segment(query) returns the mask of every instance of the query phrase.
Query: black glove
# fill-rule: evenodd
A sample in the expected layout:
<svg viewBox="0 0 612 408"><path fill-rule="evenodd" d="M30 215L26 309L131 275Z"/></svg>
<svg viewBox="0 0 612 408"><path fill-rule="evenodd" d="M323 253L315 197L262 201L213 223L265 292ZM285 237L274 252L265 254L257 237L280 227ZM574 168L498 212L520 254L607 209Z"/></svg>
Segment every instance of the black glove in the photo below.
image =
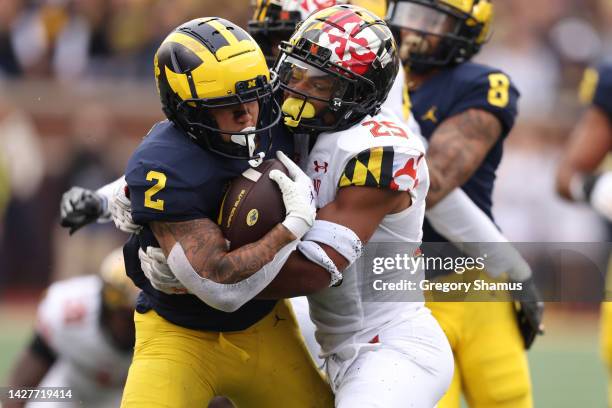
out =
<svg viewBox="0 0 612 408"><path fill-rule="evenodd" d="M97 220L104 212L104 200L100 195L93 191L79 187L73 187L63 194L60 205L61 219L61 226L69 228L71 235L80 228Z"/></svg>
<svg viewBox="0 0 612 408"><path fill-rule="evenodd" d="M513 292L515 295L514 307L518 325L524 342L525 349L529 349L533 343L537 335L544 333L542 321L544 309L544 304L532 278L522 282L522 291Z"/></svg>

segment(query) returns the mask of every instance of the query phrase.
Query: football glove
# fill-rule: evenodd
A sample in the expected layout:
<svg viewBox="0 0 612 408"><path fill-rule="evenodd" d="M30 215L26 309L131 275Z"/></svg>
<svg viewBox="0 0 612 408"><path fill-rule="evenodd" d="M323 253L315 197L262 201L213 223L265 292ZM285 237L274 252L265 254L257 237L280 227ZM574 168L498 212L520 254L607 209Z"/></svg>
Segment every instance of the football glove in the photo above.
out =
<svg viewBox="0 0 612 408"><path fill-rule="evenodd" d="M514 303L515 312L519 329L524 342L525 349L529 349L532 345L537 335L544 334L544 328L542 322L544 308L544 304L532 278L531 277L522 282L522 289L516 297Z"/></svg>
<svg viewBox="0 0 612 408"><path fill-rule="evenodd" d="M78 187L73 187L63 194L60 205L61 225L63 227L69 228L70 235L82 227L97 220L101 216L105 213L107 205L106 200L94 191Z"/></svg>
<svg viewBox="0 0 612 408"><path fill-rule="evenodd" d="M154 288L167 294L186 294L188 291L175 276L168 265L167 260L161 249L150 246L147 246L146 252L139 248L139 257L142 269L145 275L149 280Z"/></svg>
<svg viewBox="0 0 612 408"><path fill-rule="evenodd" d="M132 218L131 211L131 203L126 193L130 191L127 189L127 185L120 183L115 189L109 202L109 206L113 221L118 229L127 233L139 233L142 228L142 226L135 224Z"/></svg>
<svg viewBox="0 0 612 408"><path fill-rule="evenodd" d="M592 186L587 193L591 205L597 212L605 217L608 221L612 221L612 171L608 171L597 176L593 179Z"/></svg>
<svg viewBox="0 0 612 408"><path fill-rule="evenodd" d="M278 170L272 170L268 176L278 184L281 191L286 211L286 217L282 224L299 240L312 226L316 217L315 196L312 180L290 159L280 151L277 151L277 157L288 170L289 177Z"/></svg>

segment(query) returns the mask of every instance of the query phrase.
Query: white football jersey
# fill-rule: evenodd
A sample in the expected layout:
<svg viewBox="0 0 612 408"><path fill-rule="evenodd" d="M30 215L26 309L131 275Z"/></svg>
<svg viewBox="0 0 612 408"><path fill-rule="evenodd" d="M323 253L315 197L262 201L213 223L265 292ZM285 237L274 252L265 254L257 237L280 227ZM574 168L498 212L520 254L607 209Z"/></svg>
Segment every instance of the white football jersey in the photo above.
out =
<svg viewBox="0 0 612 408"><path fill-rule="evenodd" d="M120 399L133 353L118 350L112 344L108 334L100 326L103 282L98 276L93 275L56 282L49 287L45 297L39 306L37 318L37 331L43 336L47 343L57 355L57 360L46 378L42 381L41 386L62 386L71 388L75 397L85 402L84 406L106 406L98 404L106 401L107 406L118 403L112 400L118 395Z"/></svg>
<svg viewBox="0 0 612 408"><path fill-rule="evenodd" d="M358 124L344 131L323 133L318 136L314 145L307 157L301 155L300 163L308 176L312 179L317 193L317 207L321 208L334 200L339 188L350 186L367 186L408 192L413 199L410 207L398 213L389 215L384 218L365 248L365 252L381 243L399 244L413 255L421 240L426 196L429 184L428 170L424 158L425 150L419 136L415 135L388 110L384 108L375 117L367 116ZM391 320L398 314L410 309L415 310L422 306L422 295L418 295L418 302L392 302L372 301L365 292L363 278L356 271L358 261L343 272L344 278L340 286L328 288L309 297L311 317L317 328L316 336L324 356L333 353L356 336L363 341L369 335L375 335L375 330ZM401 280L408 271L394 270L384 276L387 281ZM298 151L307 152L308 137L295 136Z"/></svg>
<svg viewBox="0 0 612 408"><path fill-rule="evenodd" d="M400 63L400 68L386 101L381 105L389 110L408 126L411 132L419 135L424 143L426 143L425 139L422 136L420 127L410 109L410 98L405 83L405 72Z"/></svg>

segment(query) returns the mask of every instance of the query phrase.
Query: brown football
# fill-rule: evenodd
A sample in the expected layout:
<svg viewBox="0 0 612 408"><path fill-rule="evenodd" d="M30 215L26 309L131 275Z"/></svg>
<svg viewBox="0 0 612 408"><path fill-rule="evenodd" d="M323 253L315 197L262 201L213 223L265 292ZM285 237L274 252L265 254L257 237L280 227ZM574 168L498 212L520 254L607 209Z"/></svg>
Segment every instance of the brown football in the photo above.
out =
<svg viewBox="0 0 612 408"><path fill-rule="evenodd" d="M230 243L230 250L235 249L258 240L277 224L283 221L285 217L285 209L280 190L277 184L269 178L269 172L275 168L287 174L286 167L278 160L272 159L264 162L256 168L250 168L232 181L223 199L217 221L225 237Z"/></svg>

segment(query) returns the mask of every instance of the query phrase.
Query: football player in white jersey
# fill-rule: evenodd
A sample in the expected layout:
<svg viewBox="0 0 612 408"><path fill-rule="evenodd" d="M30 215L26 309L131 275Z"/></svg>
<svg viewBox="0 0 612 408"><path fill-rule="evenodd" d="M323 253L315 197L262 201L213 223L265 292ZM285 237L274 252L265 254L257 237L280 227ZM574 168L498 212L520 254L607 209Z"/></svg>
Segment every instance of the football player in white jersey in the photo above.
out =
<svg viewBox="0 0 612 408"><path fill-rule="evenodd" d="M428 174L422 142L390 112L382 108L398 72L399 64L392 36L386 25L373 14L354 6L334 6L315 13L303 22L288 42L282 43L280 56L275 66L284 92L285 125L294 130L296 142L302 153L300 163L315 186L318 211L317 220L298 247L300 254L290 257L284 270L260 296L286 297L302 293L309 294L310 314L316 326L316 336L326 361L326 370L339 407L378 406L392 407L409 405L433 407L448 385L452 371L452 358L446 338L417 295L412 302L384 301L384 295L374 294L367 281L373 276L367 257L360 256L388 243L411 256L416 254L420 243L428 183ZM412 271L400 268L391 268L384 273L387 281L410 279ZM304 279L296 282L294 270L303 270Z"/></svg>
<svg viewBox="0 0 612 408"><path fill-rule="evenodd" d="M83 276L57 282L50 286L38 308L36 328L31 342L14 366L8 381L9 387L17 388L30 387L66 387L72 391L72 402L30 402L26 407L65 407L70 406L105 407L118 406L132 356L134 337L133 311L138 290L126 275L121 248L110 253L102 263L99 275ZM23 406L19 403L7 407Z"/></svg>

